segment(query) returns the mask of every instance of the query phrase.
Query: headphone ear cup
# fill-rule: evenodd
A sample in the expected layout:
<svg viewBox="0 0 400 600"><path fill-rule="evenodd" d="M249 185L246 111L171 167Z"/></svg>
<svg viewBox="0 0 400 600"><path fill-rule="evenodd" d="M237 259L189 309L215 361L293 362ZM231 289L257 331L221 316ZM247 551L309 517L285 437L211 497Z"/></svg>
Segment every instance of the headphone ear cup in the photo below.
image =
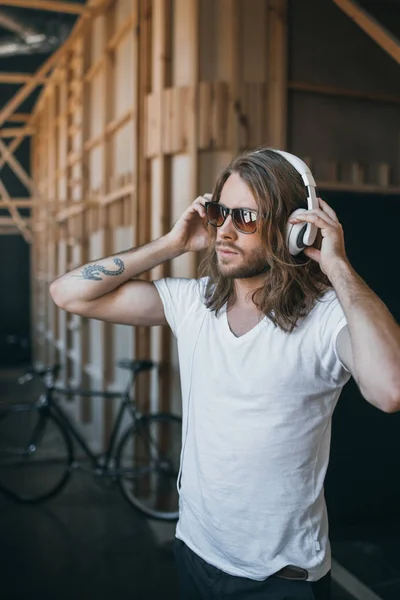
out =
<svg viewBox="0 0 400 600"><path fill-rule="evenodd" d="M307 223L301 223L293 224L288 221L286 228L286 238L287 244L290 254L294 256L300 253L304 249L305 245L303 241L304 235L307 227ZM292 213L289 218L295 217L297 215L307 212L307 209L299 208Z"/></svg>

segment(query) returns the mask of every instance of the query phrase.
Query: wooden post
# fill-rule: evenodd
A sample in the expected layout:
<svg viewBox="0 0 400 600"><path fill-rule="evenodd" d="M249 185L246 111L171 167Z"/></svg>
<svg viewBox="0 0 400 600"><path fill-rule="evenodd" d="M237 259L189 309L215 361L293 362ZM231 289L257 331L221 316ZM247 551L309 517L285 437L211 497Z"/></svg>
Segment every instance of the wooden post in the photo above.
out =
<svg viewBox="0 0 400 600"><path fill-rule="evenodd" d="M151 88L150 68L151 64L151 43L152 9L153 4L152 0L139 0L139 34L137 60L138 83L137 96L137 112L136 133L137 145L136 186L138 196L136 220L137 226L137 234L136 241L138 245L142 245L150 241L150 165L145 153L145 122L146 98ZM150 332L148 327L135 327L135 354L138 359L147 359L150 355ZM139 408L145 412L149 410L149 372L141 374L137 382L135 391L137 396ZM143 279L150 280L150 273L142 274Z"/></svg>
<svg viewBox="0 0 400 600"><path fill-rule="evenodd" d="M279 149L285 149L287 144L287 0L269 0L267 17L268 62L267 91L268 129L268 144L272 147Z"/></svg>
<svg viewBox="0 0 400 600"><path fill-rule="evenodd" d="M105 57L102 76L103 94L103 194L108 195L111 190L111 183L114 173L113 165L114 161L114 139L112 134L107 135L107 128L114 118L115 91L114 87L115 47L107 50L108 43L112 38L115 31L115 5L112 5L104 15L104 37ZM114 354L112 325L108 323L102 324L104 378L103 385L110 383L113 370L113 358ZM102 228L104 232L103 241L102 255L109 256L112 252L112 243L114 224L110 222L111 208L106 205L99 209L103 218ZM113 405L111 401L105 400L103 412L104 421L103 440L104 447L108 445L113 423Z"/></svg>
<svg viewBox="0 0 400 600"><path fill-rule="evenodd" d="M171 0L153 0L152 60L153 64L152 75L152 92L157 101L159 134L163 126L162 120L165 113L162 110L161 101L163 90L171 85ZM171 161L169 156L164 153L160 135L156 155L152 161L152 177L156 180L152 190L152 209L153 231L156 237L164 235L171 229L170 207ZM160 364L157 393L159 402L158 409L162 411L170 410L170 366L169 362L171 341L170 328L162 327L159 332L159 338L158 343L159 353L156 359ZM152 279L170 276L170 263L164 263L152 271Z"/></svg>

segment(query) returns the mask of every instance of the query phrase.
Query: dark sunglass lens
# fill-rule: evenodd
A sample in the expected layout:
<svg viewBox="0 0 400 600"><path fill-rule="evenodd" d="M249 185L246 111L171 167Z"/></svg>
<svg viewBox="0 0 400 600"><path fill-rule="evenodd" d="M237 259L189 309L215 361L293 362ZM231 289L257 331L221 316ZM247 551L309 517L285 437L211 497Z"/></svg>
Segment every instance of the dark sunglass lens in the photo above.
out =
<svg viewBox="0 0 400 600"><path fill-rule="evenodd" d="M235 209L232 216L236 226L241 231L245 233L255 233L257 226L257 217L256 213L248 210L242 209Z"/></svg>
<svg viewBox="0 0 400 600"><path fill-rule="evenodd" d="M216 203L211 203L207 205L207 217L210 224L216 227L218 227L222 225L224 221L224 216L222 207Z"/></svg>

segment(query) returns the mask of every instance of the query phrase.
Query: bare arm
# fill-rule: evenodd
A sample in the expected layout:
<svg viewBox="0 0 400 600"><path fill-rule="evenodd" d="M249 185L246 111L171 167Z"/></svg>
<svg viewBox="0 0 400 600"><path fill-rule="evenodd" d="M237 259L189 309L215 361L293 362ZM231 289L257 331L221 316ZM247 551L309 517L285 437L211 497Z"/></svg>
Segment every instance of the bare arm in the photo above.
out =
<svg viewBox="0 0 400 600"><path fill-rule="evenodd" d="M340 263L329 275L347 319L348 327L339 334L337 342L337 350L340 358L351 372L360 388L361 393L370 403L387 412L394 412L400 410L400 328L386 306L358 275L348 263Z"/></svg>
<svg viewBox="0 0 400 600"><path fill-rule="evenodd" d="M304 250L304 254L318 262L322 270L329 278L335 290L346 317L348 328L339 333L336 346L340 358L352 374L367 401L386 412L395 412L400 410L400 328L386 306L361 278L352 267L345 252L343 229L334 210L324 200L319 199L320 207L291 218L289 222L310 222L319 227L322 235L321 250L310 246Z"/></svg>
<svg viewBox="0 0 400 600"><path fill-rule="evenodd" d="M132 325L164 325L166 321L162 303L154 283L137 280L135 278L157 266L186 252L204 248L207 242L207 231L204 225L204 199L198 198L182 215L170 233L144 246L94 261L71 271L55 280L50 287L50 293L55 303L61 308L69 312L83 316L111 322Z"/></svg>

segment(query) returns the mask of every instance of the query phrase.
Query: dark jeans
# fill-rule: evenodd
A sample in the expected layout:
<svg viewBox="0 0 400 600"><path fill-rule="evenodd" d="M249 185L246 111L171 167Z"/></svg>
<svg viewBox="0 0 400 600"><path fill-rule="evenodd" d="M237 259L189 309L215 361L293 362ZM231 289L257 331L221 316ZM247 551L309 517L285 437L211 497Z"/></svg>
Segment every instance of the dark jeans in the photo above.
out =
<svg viewBox="0 0 400 600"><path fill-rule="evenodd" d="M330 570L326 575L316 582L282 579L273 575L262 581L257 581L242 577L232 576L207 563L186 546L181 540L175 539L175 545L174 549L180 584L181 600L331 600L331 575Z"/></svg>

